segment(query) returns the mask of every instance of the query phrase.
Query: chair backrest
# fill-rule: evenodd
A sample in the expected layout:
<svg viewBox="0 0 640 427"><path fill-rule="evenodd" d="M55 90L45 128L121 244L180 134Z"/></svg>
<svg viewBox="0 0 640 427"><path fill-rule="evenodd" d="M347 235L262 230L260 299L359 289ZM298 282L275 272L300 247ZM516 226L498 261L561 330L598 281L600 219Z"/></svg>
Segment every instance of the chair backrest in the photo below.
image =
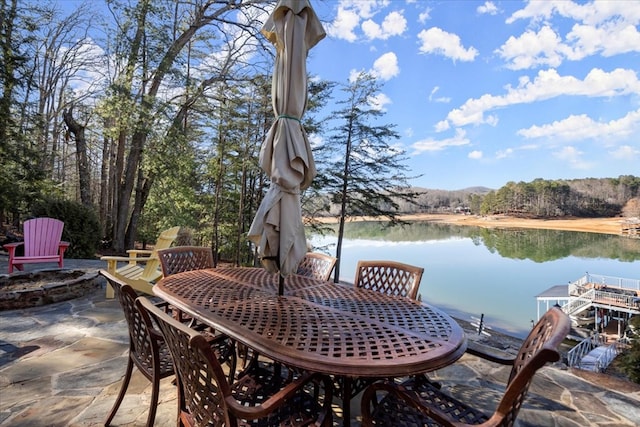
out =
<svg viewBox="0 0 640 427"><path fill-rule="evenodd" d="M308 252L298 266L297 274L318 279L325 281L328 281L337 261L337 258L324 254L315 252Z"/></svg>
<svg viewBox="0 0 640 427"><path fill-rule="evenodd" d="M173 242L178 236L181 226L177 226L172 228L171 228L164 231L160 234L154 246L154 249L149 257L150 259L146 262L145 267L141 275L141 279L151 282L156 280L161 277L160 267L160 263L158 258L157 251L162 249L169 248Z"/></svg>
<svg viewBox="0 0 640 427"><path fill-rule="evenodd" d="M178 246L159 250L157 252L163 275L165 277L182 272L210 268L214 268L212 249L209 247L187 246Z"/></svg>
<svg viewBox="0 0 640 427"><path fill-rule="evenodd" d="M23 228L24 234L24 255L28 257L46 256L57 255L59 250L59 246L62 236L64 222L51 218L44 217L40 218L36 218L25 221Z"/></svg>
<svg viewBox="0 0 640 427"><path fill-rule="evenodd" d="M144 367L145 375L153 371L153 363L159 359L158 354L159 350L156 344L156 340L151 338L152 330L145 324L140 311L136 306L135 302L138 296L134 289L130 286L104 270L100 270L100 274L106 278L109 282L114 291L115 297L119 302L123 310L128 329L130 340L130 355L136 359L140 366Z"/></svg>
<svg viewBox="0 0 640 427"><path fill-rule="evenodd" d="M424 268L393 261L359 261L357 266L355 278L355 286L361 288L370 289L390 295L403 296L416 300Z"/></svg>
<svg viewBox="0 0 640 427"><path fill-rule="evenodd" d="M180 418L191 422L184 422L184 425L196 425L200 426L211 425L219 426L224 425L237 425L231 422L225 398L231 395L231 390L221 366L204 336L173 318L158 308L148 298L141 297L136 301L141 311L146 311L158 326L172 355L177 376L180 407Z"/></svg>
<svg viewBox="0 0 640 427"><path fill-rule="evenodd" d="M554 362L560 360L560 355L557 349L570 332L570 318L558 307L552 307L543 316L533 328L523 343L513 365L505 392L496 410L503 418L502 426L512 426L515 421L520 408L526 396L530 384L536 371L549 362Z"/></svg>

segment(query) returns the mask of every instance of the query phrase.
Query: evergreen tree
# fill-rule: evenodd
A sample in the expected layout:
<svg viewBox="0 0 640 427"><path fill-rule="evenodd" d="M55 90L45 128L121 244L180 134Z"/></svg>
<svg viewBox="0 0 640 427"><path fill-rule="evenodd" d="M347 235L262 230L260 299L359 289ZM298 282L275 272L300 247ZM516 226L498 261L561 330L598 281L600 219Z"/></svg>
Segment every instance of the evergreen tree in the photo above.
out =
<svg viewBox="0 0 640 427"><path fill-rule="evenodd" d="M382 85L371 74L361 73L347 85L342 88L347 97L337 102L339 109L330 115L336 124L332 130L328 142L323 148L325 152L317 161L322 172L318 178L320 184L329 192L332 208L339 220L338 240L336 254L338 261L336 265L335 282L339 281L341 248L345 222L347 218L355 216L369 216L387 219L389 225L399 224L399 201L413 201L418 194L410 190L405 173L408 169L403 163L406 159L404 150L393 143L399 137L392 124L379 124L385 113L376 102Z"/></svg>

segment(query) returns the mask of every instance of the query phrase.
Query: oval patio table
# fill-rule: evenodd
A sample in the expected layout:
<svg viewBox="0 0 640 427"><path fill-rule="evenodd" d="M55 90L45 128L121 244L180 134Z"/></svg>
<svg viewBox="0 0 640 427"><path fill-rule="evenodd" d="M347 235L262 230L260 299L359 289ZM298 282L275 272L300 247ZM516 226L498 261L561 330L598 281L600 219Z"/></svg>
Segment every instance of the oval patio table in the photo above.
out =
<svg viewBox="0 0 640 427"><path fill-rule="evenodd" d="M152 288L156 295L186 313L267 357L287 365L316 372L353 378L364 377L400 377L428 372L451 364L461 357L466 349L466 340L463 330L449 315L426 303L297 275L288 276L285 281L283 295L278 296L278 277L261 268L216 268L175 274L162 279Z"/></svg>

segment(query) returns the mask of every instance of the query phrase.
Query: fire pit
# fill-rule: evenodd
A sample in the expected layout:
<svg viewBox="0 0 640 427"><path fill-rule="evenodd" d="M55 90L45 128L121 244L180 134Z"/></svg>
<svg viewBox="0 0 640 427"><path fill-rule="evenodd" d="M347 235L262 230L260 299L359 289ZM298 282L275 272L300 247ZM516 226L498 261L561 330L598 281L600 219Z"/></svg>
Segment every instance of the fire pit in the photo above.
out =
<svg viewBox="0 0 640 427"><path fill-rule="evenodd" d="M56 302L64 301L82 296L102 287L103 282L97 272L90 272L79 270L53 269L49 270L42 270L6 275L0 275L0 311L45 305Z"/></svg>

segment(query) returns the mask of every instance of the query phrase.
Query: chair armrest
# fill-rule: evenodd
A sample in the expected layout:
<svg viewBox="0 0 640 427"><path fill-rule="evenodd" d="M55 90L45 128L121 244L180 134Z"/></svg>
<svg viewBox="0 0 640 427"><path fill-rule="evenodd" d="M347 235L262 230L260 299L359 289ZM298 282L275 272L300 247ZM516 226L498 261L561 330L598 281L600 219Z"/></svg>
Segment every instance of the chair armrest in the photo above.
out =
<svg viewBox="0 0 640 427"><path fill-rule="evenodd" d="M305 373L300 378L296 379L290 383L259 405L252 407L247 407L242 405L232 396L224 397L230 409L238 418L250 420L263 417L273 412L283 405L287 404L287 400L291 397L301 388L308 383L314 380L318 380L324 382L323 389L325 393L323 406L325 410L330 410L330 406L332 401L332 393L333 385L329 377L319 374Z"/></svg>
<svg viewBox="0 0 640 427"><path fill-rule="evenodd" d="M64 241L60 241L59 246L59 255L64 258L64 254L70 245L70 242Z"/></svg>
<svg viewBox="0 0 640 427"><path fill-rule="evenodd" d="M385 392L394 396L408 406L412 407L435 421L439 425L447 427L455 427L468 426L468 424L460 423L450 418L443 412L434 406L429 406L425 405L420 397L417 393L406 389L403 386L387 380L386 381L374 383L365 389L361 402L361 411L363 418L363 426L370 427L369 421L372 417L371 408L378 404L377 392Z"/></svg>
<svg viewBox="0 0 640 427"><path fill-rule="evenodd" d="M12 243L8 243L3 245L3 246L9 253L10 259L12 259L15 253L16 248L24 244L24 242L14 242Z"/></svg>
<svg viewBox="0 0 640 427"><path fill-rule="evenodd" d="M100 259L104 261L128 262L132 260L132 258L124 256L102 256ZM137 262L145 262L149 261L150 258L135 258L136 263Z"/></svg>
<svg viewBox="0 0 640 427"><path fill-rule="evenodd" d="M137 257L137 255L151 255L153 251L151 250L134 249L126 250L127 254L129 254L133 257Z"/></svg>
<svg viewBox="0 0 640 427"><path fill-rule="evenodd" d="M484 359L492 362L504 365L513 365L515 360L514 356L508 353L496 349L491 347L476 343L477 342L468 341L466 352L473 355Z"/></svg>
<svg viewBox="0 0 640 427"><path fill-rule="evenodd" d="M146 262L151 258L134 258L119 256L102 256L100 259L107 262L107 271L112 274L115 274L117 269L117 262L127 262L132 265L136 265L138 262L142 263Z"/></svg>

